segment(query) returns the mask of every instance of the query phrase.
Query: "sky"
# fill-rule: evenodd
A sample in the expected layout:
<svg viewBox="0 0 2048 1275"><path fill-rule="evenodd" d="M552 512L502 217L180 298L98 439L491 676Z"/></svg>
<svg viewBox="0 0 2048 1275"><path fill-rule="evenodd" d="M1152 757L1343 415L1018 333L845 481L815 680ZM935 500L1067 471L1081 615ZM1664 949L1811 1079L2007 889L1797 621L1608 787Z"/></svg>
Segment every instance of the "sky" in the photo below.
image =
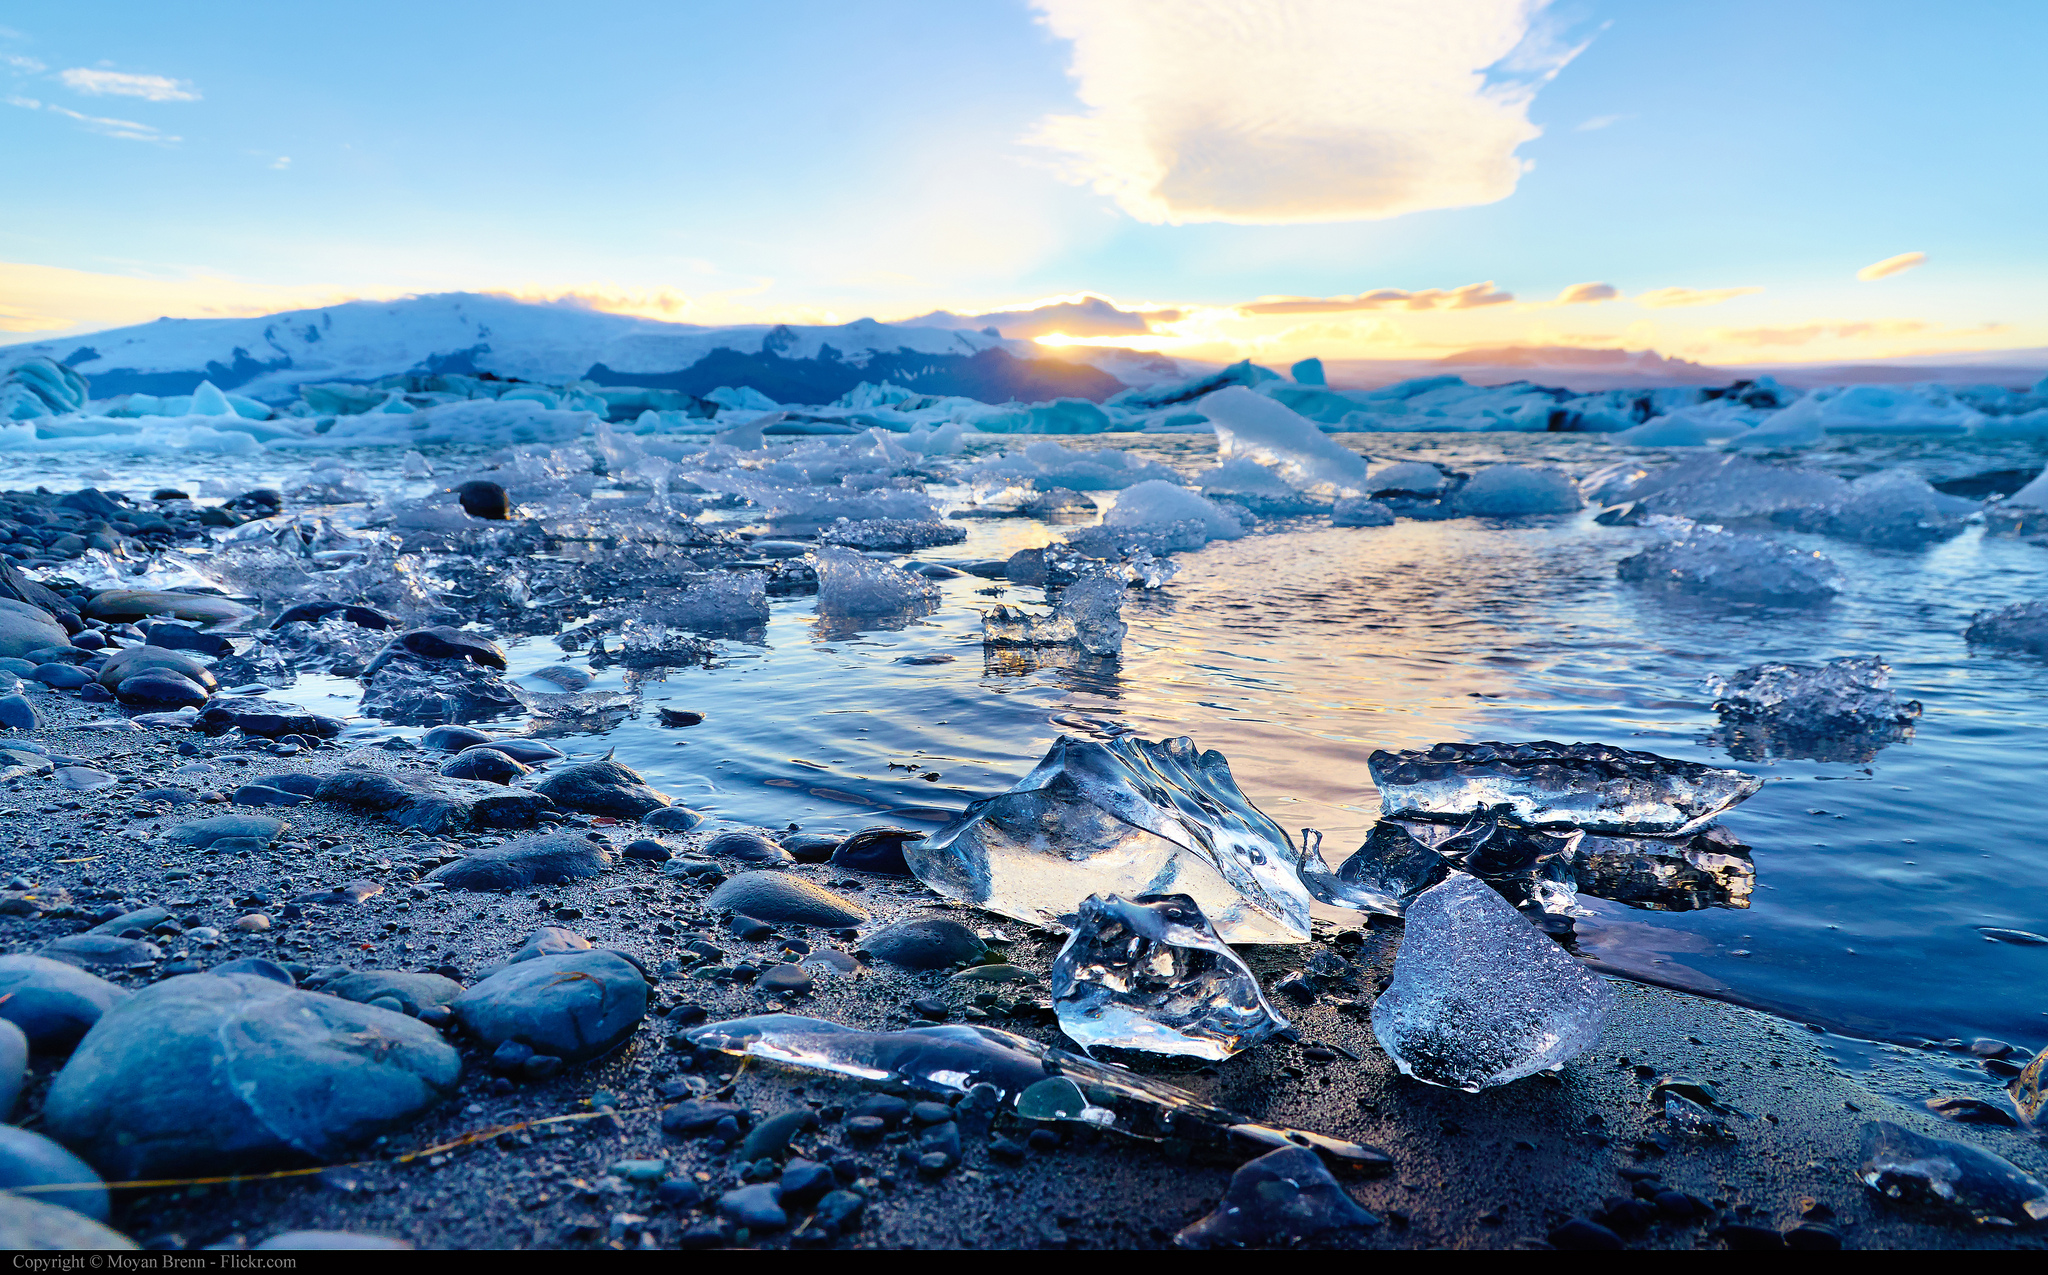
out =
<svg viewBox="0 0 2048 1275"><path fill-rule="evenodd" d="M42 340L169 316L240 315L437 291L491 291L693 323L896 320L940 309L974 315L1093 295L1142 316L1007 327L1057 343L1106 341L1204 358L1416 358L1512 344L1647 349L1707 363L1801 362L2048 347L2048 101L2035 86L2048 4L1776 0L992 0L735 3L352 3L341 6L10 0L0 25L0 341Z"/></svg>

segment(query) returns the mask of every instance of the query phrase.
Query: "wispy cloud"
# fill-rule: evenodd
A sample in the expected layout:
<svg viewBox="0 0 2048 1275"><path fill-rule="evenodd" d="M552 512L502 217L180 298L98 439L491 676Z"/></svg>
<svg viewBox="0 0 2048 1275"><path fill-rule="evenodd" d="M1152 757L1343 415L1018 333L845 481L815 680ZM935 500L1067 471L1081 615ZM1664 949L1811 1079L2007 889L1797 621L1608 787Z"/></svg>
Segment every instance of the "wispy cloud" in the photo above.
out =
<svg viewBox="0 0 2048 1275"><path fill-rule="evenodd" d="M78 121L92 131L110 137L163 144L182 142L182 137L165 133L147 124L113 118L92 116L54 104L45 104L44 109Z"/></svg>
<svg viewBox="0 0 2048 1275"><path fill-rule="evenodd" d="M1928 261L1928 254L1920 251L1899 254L1870 264L1857 271L1856 277L1862 281L1876 281L1914 268Z"/></svg>
<svg viewBox="0 0 2048 1275"><path fill-rule="evenodd" d="M1430 289L1415 291L1384 289L1350 296L1316 297L1266 297L1254 302L1231 307L1240 313L1264 315L1330 313L1392 309L1411 310L1461 310L1511 303L1515 295L1497 289L1491 280L1446 290Z"/></svg>
<svg viewBox="0 0 2048 1275"><path fill-rule="evenodd" d="M1891 319L1887 320L1812 323L1788 327L1722 328L1710 330L1707 335L1712 339L1728 343L1753 346L1799 346L1826 339L1893 338L1930 334L1944 328L1943 324L1919 319ZM2000 324L1984 324L1968 330L1971 335L1988 334L2005 328Z"/></svg>
<svg viewBox="0 0 2048 1275"><path fill-rule="evenodd" d="M1698 289L1674 286L1656 289L1638 294L1633 299L1636 304L1649 308L1671 308L1714 305L1742 296L1763 292L1760 286L1749 286L1714 289Z"/></svg>
<svg viewBox="0 0 2048 1275"><path fill-rule="evenodd" d="M6 54L0 56L0 61L19 72L30 73L40 73L47 69L46 65L37 59L24 55Z"/></svg>
<svg viewBox="0 0 2048 1275"><path fill-rule="evenodd" d="M1588 118L1575 126L1574 131L1583 132L1597 131L1611 126L1630 117L1619 113Z"/></svg>
<svg viewBox="0 0 2048 1275"><path fill-rule="evenodd" d="M132 97L154 102L179 102L200 100L201 95L187 82L156 75L134 74L102 69L71 68L59 72L58 79L72 90L90 95Z"/></svg>
<svg viewBox="0 0 2048 1275"><path fill-rule="evenodd" d="M1496 202L1511 194L1527 164L1514 151L1540 133L1526 113L1534 94L1584 47L1565 44L1543 17L1549 0L1173 0L1032 0L1051 32L1073 44L1070 72L1087 113L1046 118L1030 140L1064 153L1066 175L1111 197L1130 215L1144 222L1269 224L1351 221Z"/></svg>
<svg viewBox="0 0 2048 1275"><path fill-rule="evenodd" d="M287 156L279 156L269 165L272 169L281 171L289 168L292 162L291 157Z"/></svg>
<svg viewBox="0 0 2048 1275"><path fill-rule="evenodd" d="M1601 282L1590 282L1571 285L1562 290L1556 300L1555 304L1564 305L1597 303L1617 299L1621 294L1614 286Z"/></svg>

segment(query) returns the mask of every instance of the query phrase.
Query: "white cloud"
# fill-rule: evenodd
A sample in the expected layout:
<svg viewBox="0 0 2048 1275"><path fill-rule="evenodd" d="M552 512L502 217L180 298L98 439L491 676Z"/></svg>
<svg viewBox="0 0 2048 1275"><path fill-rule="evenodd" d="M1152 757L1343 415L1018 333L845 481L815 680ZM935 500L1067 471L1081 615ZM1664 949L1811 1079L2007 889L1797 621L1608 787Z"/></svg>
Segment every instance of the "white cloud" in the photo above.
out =
<svg viewBox="0 0 2048 1275"><path fill-rule="evenodd" d="M1915 251L1896 255L1868 265L1858 271L1856 277L1862 281L1876 281L1916 267L1927 261L1928 256L1925 252Z"/></svg>
<svg viewBox="0 0 2048 1275"><path fill-rule="evenodd" d="M21 55L8 54L0 56L0 61L20 72L31 73L39 73L47 69L46 65L35 58Z"/></svg>
<svg viewBox="0 0 2048 1275"><path fill-rule="evenodd" d="M100 69L72 68L60 72L57 78L68 87L84 94L132 97L155 102L197 101L201 95L188 83L161 76L133 74Z"/></svg>
<svg viewBox="0 0 2048 1275"><path fill-rule="evenodd" d="M1066 153L1066 175L1111 196L1131 216L1152 223L1226 222L1260 224L1350 221L1495 202L1510 195L1527 164L1514 151L1539 133L1526 114L1534 93L1583 48L1560 45L1544 17L1547 0L1118 0L1032 0L1054 34L1073 43L1071 73L1088 114L1045 118L1032 140Z"/></svg>
<svg viewBox="0 0 2048 1275"><path fill-rule="evenodd" d="M116 138L169 144L183 141L181 137L165 134L151 126L137 122L105 117L90 116L55 104L48 104L45 109L70 118L83 124L92 131Z"/></svg>
<svg viewBox="0 0 2048 1275"><path fill-rule="evenodd" d="M1611 114L1589 118L1576 126L1574 131L1584 132L1595 131L1606 128L1629 117L1618 114Z"/></svg>
<svg viewBox="0 0 2048 1275"><path fill-rule="evenodd" d="M287 170L292 162L290 156L279 156L271 163L270 167L275 170Z"/></svg>
<svg viewBox="0 0 2048 1275"><path fill-rule="evenodd" d="M1597 303L1615 299L1620 296L1618 289L1608 283L1590 282L1571 285L1561 291L1554 304L1563 305Z"/></svg>
<svg viewBox="0 0 2048 1275"><path fill-rule="evenodd" d="M1763 292L1762 287L1750 286L1715 289L1697 289L1675 286L1657 289L1638 294L1632 299L1639 305L1650 308L1675 308L1718 304L1737 297Z"/></svg>
<svg viewBox="0 0 2048 1275"><path fill-rule="evenodd" d="M42 104L39 100L19 95L10 95L5 98L7 104L31 110L41 109Z"/></svg>
<svg viewBox="0 0 2048 1275"><path fill-rule="evenodd" d="M1349 296L1321 297L1267 297L1231 308L1242 314L1257 315L1330 313L1391 309L1416 310L1459 310L1479 308L1513 302L1515 295L1497 289L1492 280L1447 290L1429 289L1415 291L1385 289Z"/></svg>

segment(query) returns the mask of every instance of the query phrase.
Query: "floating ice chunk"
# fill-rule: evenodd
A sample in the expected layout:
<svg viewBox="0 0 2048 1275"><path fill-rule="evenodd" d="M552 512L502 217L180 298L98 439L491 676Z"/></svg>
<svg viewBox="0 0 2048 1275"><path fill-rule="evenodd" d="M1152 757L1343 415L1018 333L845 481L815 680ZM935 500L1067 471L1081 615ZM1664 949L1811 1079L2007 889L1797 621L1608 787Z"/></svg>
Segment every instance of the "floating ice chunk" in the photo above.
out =
<svg viewBox="0 0 2048 1275"><path fill-rule="evenodd" d="M991 1028L949 1025L885 1032L862 1031L825 1020L792 1015L772 1014L705 1024L684 1034L695 1046L868 1081L897 1084L939 1097L987 1093L993 1104L1031 1120L1073 1121L1155 1142L1171 1137L1209 1143L1235 1138L1262 1147L1305 1147L1356 1169L1391 1168L1392 1159L1378 1149L1317 1134L1256 1123L1239 1114L1204 1104L1183 1089Z"/></svg>
<svg viewBox="0 0 2048 1275"><path fill-rule="evenodd" d="M1054 613L1046 617L1035 617L1017 608L999 605L983 616L983 644L1001 647L1035 647L1074 646L1093 656L1119 656L1128 627L1120 616L1126 588L1122 581L1101 575L1092 575L1074 581L1062 588Z"/></svg>
<svg viewBox="0 0 2048 1275"><path fill-rule="evenodd" d="M1671 835L1692 831L1759 791L1763 780L1745 773L1597 744L1526 743L1439 743L1427 751L1374 751L1367 764L1381 798L1383 818L1462 821L1488 807L1505 806L1514 822L1529 827L1573 827L1595 832Z"/></svg>
<svg viewBox="0 0 2048 1275"><path fill-rule="evenodd" d="M1316 425L1274 400L1240 385L1222 389L1203 397L1196 406L1213 424L1218 442L1218 458L1226 464L1240 458L1268 468L1294 488L1327 498L1362 495L1366 485L1366 459L1330 439Z"/></svg>
<svg viewBox="0 0 2048 1275"><path fill-rule="evenodd" d="M1890 669L1879 656L1843 657L1822 665L1767 663L1744 668L1729 678L1711 674L1703 684L1720 712L1733 755L1745 760L1774 756L1803 756L1842 761L1911 735L1911 724L1923 711L1918 701L1899 702L1889 687Z"/></svg>
<svg viewBox="0 0 2048 1275"><path fill-rule="evenodd" d="M1459 513L1470 516L1512 517L1575 512L1583 502L1573 481L1560 471L1547 467L1503 463L1481 469L1455 494L1454 507Z"/></svg>
<svg viewBox="0 0 2048 1275"><path fill-rule="evenodd" d="M1820 390L1809 396L1816 401L1821 424L1826 433L1964 433L1985 419L1983 413L1955 399L1944 387L1928 384L1909 386L1856 385L1836 390Z"/></svg>
<svg viewBox="0 0 2048 1275"><path fill-rule="evenodd" d="M1059 585L1090 577L1101 577L1118 581L1130 587L1160 589L1178 573L1178 564L1155 556L1144 548L1135 548L1119 562L1083 555L1070 545L1055 544L1045 547L1043 559L1048 584Z"/></svg>
<svg viewBox="0 0 2048 1275"><path fill-rule="evenodd" d="M1062 1031L1085 1049L1110 1047L1221 1060L1261 1042L1289 1026L1264 996L1252 971L1217 935L1192 898L1184 894L1141 895L1127 901L1114 894L1083 899L1067 942L1051 966L1050 989Z"/></svg>
<svg viewBox="0 0 2048 1275"><path fill-rule="evenodd" d="M1749 850L1717 825L1685 838L1633 838L1588 836L1581 841L1574 869L1581 893L1646 910L1677 912L1717 908L1747 909L1755 886L1756 869Z"/></svg>
<svg viewBox="0 0 2048 1275"><path fill-rule="evenodd" d="M1976 502L1940 493L1916 475L1891 469L1856 479L1836 498L1808 508L1787 511L1779 520L1797 528L1888 547L1911 548L1949 538L1962 531L1967 517L1980 509Z"/></svg>
<svg viewBox="0 0 2048 1275"><path fill-rule="evenodd" d="M672 590L662 590L647 601L622 605L605 613L603 618L625 624L656 625L703 631L720 631L758 627L767 623L769 616L763 572L737 571L712 574Z"/></svg>
<svg viewBox="0 0 2048 1275"><path fill-rule="evenodd" d="M1328 508L1330 502L1307 494L1286 482L1276 471L1249 459L1239 457L1227 461L1216 469L1197 474L1195 481L1204 497L1241 503L1261 516L1287 516L1313 512Z"/></svg>
<svg viewBox="0 0 2048 1275"><path fill-rule="evenodd" d="M1371 1021L1378 1041L1403 1073L1428 1083L1475 1092L1560 1066L1595 1044L1613 997L1609 986L1534 927L1486 883L1460 872L1418 897L1408 908L1392 981L1371 1007Z"/></svg>
<svg viewBox="0 0 2048 1275"><path fill-rule="evenodd" d="M774 411L780 404L752 387L735 388L721 385L703 396L705 400L726 409L735 410Z"/></svg>
<svg viewBox="0 0 2048 1275"><path fill-rule="evenodd" d="M819 584L818 605L821 611L845 615L881 615L906 611L927 610L936 605L942 595L936 585L899 568L867 558L848 549L822 547L813 556Z"/></svg>
<svg viewBox="0 0 2048 1275"><path fill-rule="evenodd" d="M1455 484L1455 480L1434 464L1418 461L1405 461L1388 465L1374 472L1367 485L1371 493L1376 496L1400 495L1422 497L1434 497L1442 494Z"/></svg>
<svg viewBox="0 0 2048 1275"><path fill-rule="evenodd" d="M1510 806L1482 808L1452 835L1431 841L1432 850L1451 865L1485 881L1535 922L1547 929L1563 929L1577 906L1577 881L1573 864L1583 833L1573 828L1558 835L1513 826Z"/></svg>
<svg viewBox="0 0 2048 1275"><path fill-rule="evenodd" d="M2018 603L1998 610L1977 612L1965 632L1966 642L2040 655L2048 655L2048 602L2030 601Z"/></svg>
<svg viewBox="0 0 2048 1275"><path fill-rule="evenodd" d="M1587 497L1604 506L1639 499L1650 512L1715 521L1765 517L1776 513L1839 501L1849 494L1851 485L1832 475L1792 467L1764 464L1740 455L1703 455L1657 470L1632 462L1621 462L1592 474L1580 485Z"/></svg>
<svg viewBox="0 0 2048 1275"><path fill-rule="evenodd" d="M1314 1153L1304 1147L1284 1147L1246 1163L1235 1172L1224 1197L1213 1212L1177 1232L1174 1243L1184 1248L1276 1246L1334 1231L1368 1229L1380 1225L1380 1219L1355 1203Z"/></svg>
<svg viewBox="0 0 2048 1275"><path fill-rule="evenodd" d="M1615 441L1637 446L1656 447L1701 446L1745 435L1766 417L1766 411L1746 407L1732 400L1723 399L1679 408L1614 434Z"/></svg>
<svg viewBox="0 0 2048 1275"><path fill-rule="evenodd" d="M429 478L434 472L431 464L423 454L415 450L408 450L404 455L402 463L402 473L404 477L411 479Z"/></svg>
<svg viewBox="0 0 2048 1275"><path fill-rule="evenodd" d="M1149 480L1124 489L1102 521L1105 525L1117 528L1146 529L1189 521L1199 522L1207 539L1236 539L1246 534L1243 525L1221 507L1186 488L1162 480Z"/></svg>
<svg viewBox="0 0 2048 1275"><path fill-rule="evenodd" d="M821 542L860 550L878 550L906 553L929 547L957 544L967 539L966 529L955 523L937 520L882 518L883 519L843 520L823 528L818 535Z"/></svg>
<svg viewBox="0 0 2048 1275"><path fill-rule="evenodd" d="M1371 527L1392 525L1396 520L1394 511L1386 504L1364 497L1346 497L1336 501L1332 509L1332 525L1339 527Z"/></svg>
<svg viewBox="0 0 2048 1275"><path fill-rule="evenodd" d="M1186 737L1155 743L1127 735L1105 744L1062 735L1035 769L1008 792L975 802L943 829L904 850L914 874L939 894L1049 928L1066 930L1081 900L1092 894L1187 894L1228 943L1300 943L1308 940L1311 896L1300 875L1301 861L1286 833L1245 799L1220 752L1199 753Z"/></svg>
<svg viewBox="0 0 2048 1275"><path fill-rule="evenodd" d="M1656 545L1617 563L1617 576L1624 581L1732 602L1783 605L1811 605L1831 599L1841 588L1841 575L1831 560L1815 552L1803 552L1765 539L1694 525L1681 538Z"/></svg>
<svg viewBox="0 0 2048 1275"><path fill-rule="evenodd" d="M2028 1226L2048 1219L2048 1186L2003 1158L1969 1144L1921 1136L1888 1121L1865 1124L1861 1139L1861 1164L1856 1175L1866 1186L1893 1200L1965 1215L1981 1225L2005 1227Z"/></svg>
<svg viewBox="0 0 2048 1275"><path fill-rule="evenodd" d="M1055 442L1043 441L1030 444L1020 453L986 459L964 468L960 478L971 486L991 488L1013 484L1033 485L1039 490L1062 488L1078 491L1120 490L1151 479L1177 484L1180 476L1170 468L1116 449L1089 451L1070 449Z"/></svg>
<svg viewBox="0 0 2048 1275"><path fill-rule="evenodd" d="M1206 526L1200 519L1191 518L1179 522L1146 524L1126 527L1101 525L1080 528L1068 533L1065 539L1067 548L1086 557L1106 559L1161 555L1201 548L1210 539Z"/></svg>

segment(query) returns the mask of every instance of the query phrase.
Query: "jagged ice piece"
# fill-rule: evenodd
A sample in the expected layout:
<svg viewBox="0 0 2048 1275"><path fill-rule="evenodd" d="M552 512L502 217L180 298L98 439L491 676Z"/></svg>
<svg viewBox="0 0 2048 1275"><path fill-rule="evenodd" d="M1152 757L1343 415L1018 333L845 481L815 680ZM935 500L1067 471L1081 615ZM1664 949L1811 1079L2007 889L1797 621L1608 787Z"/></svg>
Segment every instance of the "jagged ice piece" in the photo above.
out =
<svg viewBox="0 0 2048 1275"><path fill-rule="evenodd" d="M1763 780L1745 773L1597 744L1529 743L1441 743L1426 751L1375 751L1367 761L1381 798L1383 817L1445 821L1465 819L1487 807L1506 805L1513 822L1532 827L1574 827L1593 832L1670 836L1694 830L1760 790Z"/></svg>

